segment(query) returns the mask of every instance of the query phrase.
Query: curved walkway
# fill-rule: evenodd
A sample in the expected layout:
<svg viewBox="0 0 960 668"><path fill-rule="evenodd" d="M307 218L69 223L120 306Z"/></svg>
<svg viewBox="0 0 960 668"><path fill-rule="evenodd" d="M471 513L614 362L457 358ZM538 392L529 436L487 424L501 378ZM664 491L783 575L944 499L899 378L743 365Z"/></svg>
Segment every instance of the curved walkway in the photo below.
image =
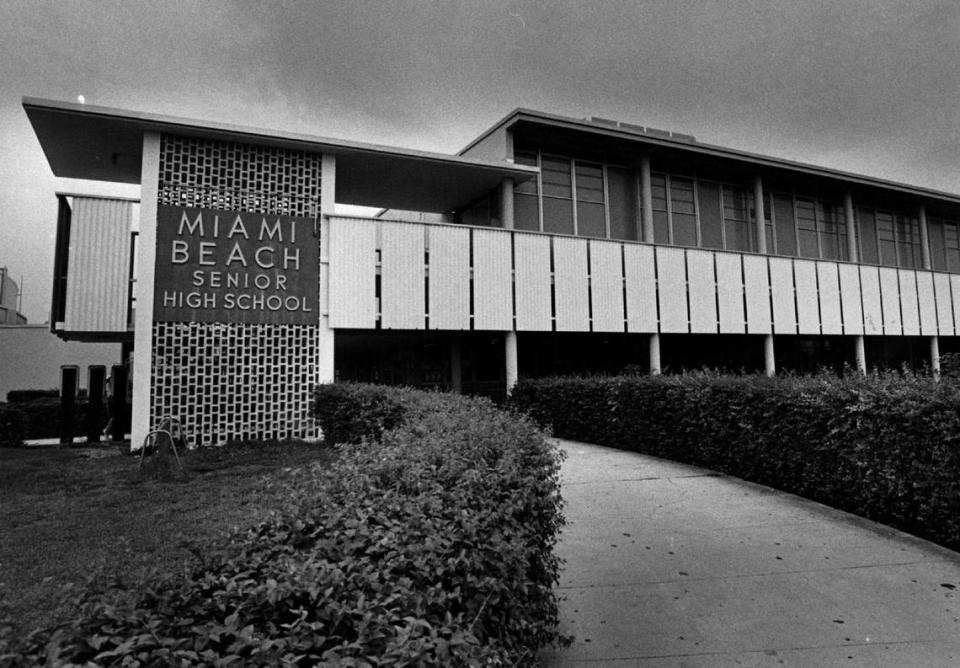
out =
<svg viewBox="0 0 960 668"><path fill-rule="evenodd" d="M560 583L562 632L575 637L570 647L543 657L546 666L724 667L729 666L879 666L919 668L960 666L960 555L897 531L788 494L698 468L598 446L559 441L568 456L562 470L567 523L557 549L566 562Z"/></svg>

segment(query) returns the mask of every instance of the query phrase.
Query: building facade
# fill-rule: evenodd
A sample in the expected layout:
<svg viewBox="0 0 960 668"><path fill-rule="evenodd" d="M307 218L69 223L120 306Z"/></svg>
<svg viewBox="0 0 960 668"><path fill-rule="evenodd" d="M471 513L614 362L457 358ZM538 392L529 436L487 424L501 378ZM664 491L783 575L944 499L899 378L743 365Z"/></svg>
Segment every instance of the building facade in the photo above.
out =
<svg viewBox="0 0 960 668"><path fill-rule="evenodd" d="M0 326L11 326L26 325L27 321L26 317L20 313L20 289L18 285L9 274L9 270L5 267L0 267Z"/></svg>
<svg viewBox="0 0 960 668"><path fill-rule="evenodd" d="M182 419L193 443L212 444L235 438L315 437L309 409L311 387L337 379L398 383L502 396L521 375L639 369L652 372L709 366L770 373L830 366L938 365L940 350L956 350L960 305L960 196L702 144L691 137L599 119L572 119L526 110L512 112L457 155L436 154L27 98L24 106L56 176L141 184L140 203L60 194L52 327L61 338L122 342L133 350L135 445L165 415ZM336 204L380 207L377 217L340 216Z"/></svg>

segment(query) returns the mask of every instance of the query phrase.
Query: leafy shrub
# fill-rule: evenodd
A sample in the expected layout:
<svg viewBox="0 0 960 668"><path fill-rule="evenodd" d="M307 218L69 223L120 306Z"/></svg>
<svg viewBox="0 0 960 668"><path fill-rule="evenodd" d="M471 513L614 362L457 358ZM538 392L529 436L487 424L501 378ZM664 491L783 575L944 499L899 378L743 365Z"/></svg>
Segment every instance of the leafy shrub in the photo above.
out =
<svg viewBox="0 0 960 668"><path fill-rule="evenodd" d="M403 418L405 410L401 402L402 390L377 386L349 383L320 385L315 389L312 407L313 414L322 428L325 440L330 443L357 443L364 439L379 439L384 432L397 426ZM411 397L406 396L408 404Z"/></svg>
<svg viewBox="0 0 960 668"><path fill-rule="evenodd" d="M559 378L521 381L513 391L510 405L531 415L539 424L552 427L557 436L612 446L703 466L804 496L903 529L957 549L960 542L960 384L936 382L929 377L905 375L775 377L691 374L672 376L639 376L608 378Z"/></svg>
<svg viewBox="0 0 960 668"><path fill-rule="evenodd" d="M7 402L12 403L19 403L32 401L36 399L43 399L58 398L60 393L58 389L23 389L19 390L10 390L7 394Z"/></svg>
<svg viewBox="0 0 960 668"><path fill-rule="evenodd" d="M334 464L304 470L271 520L234 534L218 546L198 549L204 561L187 577L165 577L143 585L145 595L131 610L120 610L100 601L91 603L86 614L71 625L34 634L10 652L10 661L94 663L98 665L324 665L445 666L520 665L532 663L536 649L556 639L557 605L553 589L560 567L552 551L561 522L557 455L530 420L498 410L485 400L352 385L340 394L325 387L318 391L318 407L331 394L356 416L345 422L320 407L317 414L325 431L358 443L342 450ZM375 414L396 417L397 425L384 430L378 442L364 437L369 427L383 422L361 420L356 404L366 406Z"/></svg>
<svg viewBox="0 0 960 668"><path fill-rule="evenodd" d="M25 438L32 439L54 438L60 436L61 421L60 416L61 410L59 397L47 398L25 399L12 404L22 413L24 421ZM87 403L77 401L74 405L74 435L79 436L85 433L84 426L87 415Z"/></svg>
<svg viewBox="0 0 960 668"><path fill-rule="evenodd" d="M0 447L15 447L20 446L25 438L24 420L22 412L14 405L6 403L0 403Z"/></svg>

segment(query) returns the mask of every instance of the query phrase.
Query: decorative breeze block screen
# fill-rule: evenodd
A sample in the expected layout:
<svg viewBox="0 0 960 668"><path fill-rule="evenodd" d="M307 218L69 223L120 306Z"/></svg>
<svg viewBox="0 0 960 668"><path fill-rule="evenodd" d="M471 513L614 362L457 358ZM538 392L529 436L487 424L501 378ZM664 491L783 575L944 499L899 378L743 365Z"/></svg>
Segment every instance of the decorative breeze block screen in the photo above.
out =
<svg viewBox="0 0 960 668"><path fill-rule="evenodd" d="M153 328L153 352L151 390L151 425L168 415L181 419L191 445L215 445L231 439L315 438L319 432L310 415L311 390L317 377L318 325L223 324L156 322ZM163 135L161 142L158 193L158 204L297 216L316 217L319 211L321 155L291 150Z"/></svg>

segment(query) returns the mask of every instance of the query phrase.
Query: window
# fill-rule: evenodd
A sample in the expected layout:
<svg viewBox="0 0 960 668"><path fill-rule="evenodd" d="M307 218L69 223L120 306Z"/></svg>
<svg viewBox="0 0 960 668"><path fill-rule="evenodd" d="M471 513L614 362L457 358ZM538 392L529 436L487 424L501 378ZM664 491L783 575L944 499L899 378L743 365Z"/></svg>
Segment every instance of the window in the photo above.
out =
<svg viewBox="0 0 960 668"><path fill-rule="evenodd" d="M875 264L879 263L879 251L875 213L872 209L858 208L856 212L857 218L857 224L860 240L861 262Z"/></svg>
<svg viewBox="0 0 960 668"><path fill-rule="evenodd" d="M564 157L541 155L541 170L543 218L543 232L562 234L574 234L573 213L573 200L571 167L570 160Z"/></svg>
<svg viewBox="0 0 960 668"><path fill-rule="evenodd" d="M577 212L577 235L602 238L607 237L603 173L603 164L593 164L576 161L575 165Z"/></svg>
<svg viewBox="0 0 960 668"><path fill-rule="evenodd" d="M876 220L877 232L880 254L879 263L883 265L894 266L898 266L896 248L895 224L893 214L888 212L876 212L875 216Z"/></svg>
<svg viewBox="0 0 960 668"><path fill-rule="evenodd" d="M841 206L816 201L816 210L820 240L821 259L838 260L847 260L847 241L845 215Z"/></svg>
<svg viewBox="0 0 960 668"><path fill-rule="evenodd" d="M723 249L723 220L721 208L720 185L716 183L704 181L698 181L697 186L698 201L700 218L701 240L703 248Z"/></svg>
<svg viewBox="0 0 960 668"><path fill-rule="evenodd" d="M817 235L816 204L814 200L797 198L795 204L800 257L813 258L819 258L819 245Z"/></svg>
<svg viewBox="0 0 960 668"><path fill-rule="evenodd" d="M747 194L745 190L727 185L722 185L724 227L726 247L727 250L743 251L750 252L754 247L754 237L750 215L750 210L747 200Z"/></svg>
<svg viewBox="0 0 960 668"><path fill-rule="evenodd" d="M694 201L694 186L693 179L671 176L670 183L672 238L672 243L676 245L697 247L698 243L696 208Z"/></svg>
<svg viewBox="0 0 960 668"><path fill-rule="evenodd" d="M922 256L920 240L919 222L918 218L896 215L896 231L899 262L898 266L913 268L922 267Z"/></svg>
<svg viewBox="0 0 960 668"><path fill-rule="evenodd" d="M636 182L633 172L625 168L607 166L607 186L609 198L609 209L610 237L614 239L631 240L638 240L638 222Z"/></svg>
<svg viewBox="0 0 960 668"><path fill-rule="evenodd" d="M782 255L797 256L797 245L793 196L775 192L773 196L773 214L775 222L776 248L777 253Z"/></svg>
<svg viewBox="0 0 960 668"><path fill-rule="evenodd" d="M669 228L668 208L667 201L666 175L662 174L651 174L652 206L654 229L654 242L662 244L667 244L671 243Z"/></svg>
<svg viewBox="0 0 960 668"><path fill-rule="evenodd" d="M516 184L514 188L514 224L516 229L536 231L540 230L540 212L538 178L533 178L521 183ZM538 155L536 151L518 150L515 154L514 159L516 164L538 167Z"/></svg>

